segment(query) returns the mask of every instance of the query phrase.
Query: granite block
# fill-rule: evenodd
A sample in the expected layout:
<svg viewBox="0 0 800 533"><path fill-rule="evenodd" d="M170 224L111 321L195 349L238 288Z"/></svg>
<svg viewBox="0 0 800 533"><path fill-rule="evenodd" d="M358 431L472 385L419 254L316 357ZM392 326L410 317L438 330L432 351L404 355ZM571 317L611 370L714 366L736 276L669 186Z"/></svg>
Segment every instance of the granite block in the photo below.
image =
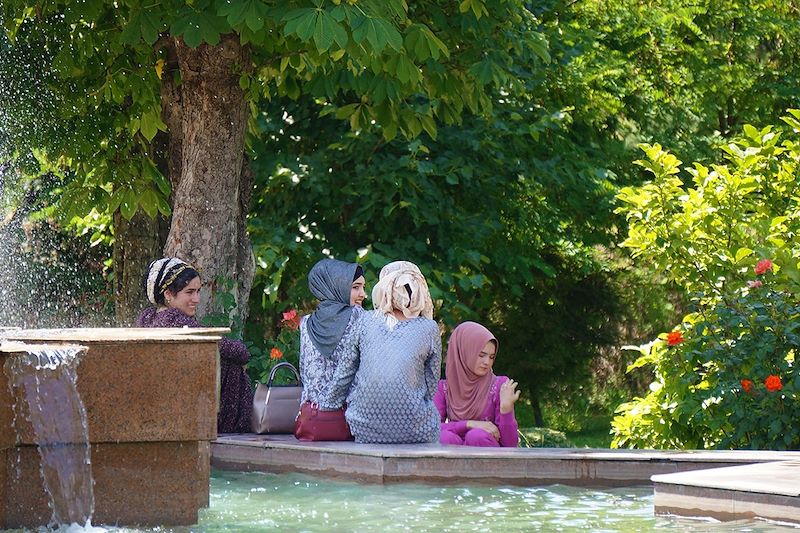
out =
<svg viewBox="0 0 800 533"><path fill-rule="evenodd" d="M8 483L9 457L11 450L9 449L0 449L0 527L3 527L7 520Z"/></svg>
<svg viewBox="0 0 800 533"><path fill-rule="evenodd" d="M783 495L756 493L680 485L670 485L655 483L654 509L656 513L690 517L703 516L723 521L750 519L757 517L792 523L800 524L800 498Z"/></svg>
<svg viewBox="0 0 800 533"><path fill-rule="evenodd" d="M96 507L94 524L117 524L147 526L166 525L190 525L196 523L198 504L206 504L209 487L209 473L207 447L195 442L157 442L145 443L98 444L93 446L92 453Z"/></svg>
<svg viewBox="0 0 800 533"><path fill-rule="evenodd" d="M13 404L7 376L4 371L3 366L5 360L0 352L0 451L12 447L16 445L16 436L14 432L9 429L12 427L14 417L13 408Z"/></svg>
<svg viewBox="0 0 800 533"><path fill-rule="evenodd" d="M124 343L103 341L85 343L89 350L79 358L77 387L87 413L90 442L211 440L216 437L216 414L218 402L217 371L217 341L189 341L190 337L181 337L188 342L164 344L144 339ZM24 417L15 421L22 444L34 444L33 430ZM8 419L8 413L0 412L0 423ZM0 353L1 357L10 354Z"/></svg>
<svg viewBox="0 0 800 533"><path fill-rule="evenodd" d="M189 525L197 523L197 508L208 505L209 471L208 443L184 442L156 442L152 443L104 443L92 445L91 450L95 505L93 524L138 526L175 525ZM6 481L7 493L15 496L6 500L7 514L0 526L11 528L39 526L48 522L51 514L39 472L39 455L36 446L23 446L19 448L20 460L18 466L12 465L14 459L4 461L9 473Z"/></svg>
<svg viewBox="0 0 800 533"><path fill-rule="evenodd" d="M5 520L1 525L6 528L34 527L48 524L52 516L52 512L48 505L48 499L40 474L40 456L35 446L22 446L8 451L5 462L7 471L5 489L8 496L5 502Z"/></svg>
<svg viewBox="0 0 800 533"><path fill-rule="evenodd" d="M219 362L217 330L202 331L130 329L108 329L98 330L24 330L14 333L25 339L27 346L5 341L0 344L0 364L37 342L80 343L87 347L77 367L77 389L86 410L90 443L95 504L93 524L155 526L190 525L196 523L198 508L209 506L210 440L216 437ZM20 416L15 418L12 407L15 401L4 372L0 371L0 528L36 527L48 524L52 515L40 473L40 458L31 427L25 415L25 403L20 401ZM72 446L71 441L58 444Z"/></svg>

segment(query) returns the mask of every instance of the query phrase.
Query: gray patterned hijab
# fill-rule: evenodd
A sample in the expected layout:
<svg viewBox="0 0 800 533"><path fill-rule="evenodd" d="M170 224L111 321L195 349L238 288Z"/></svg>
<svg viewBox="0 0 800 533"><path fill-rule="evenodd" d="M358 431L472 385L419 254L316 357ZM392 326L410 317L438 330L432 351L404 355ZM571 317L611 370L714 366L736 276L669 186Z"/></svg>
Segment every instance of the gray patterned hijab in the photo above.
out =
<svg viewBox="0 0 800 533"><path fill-rule="evenodd" d="M312 293L320 302L315 310L308 318L306 327L313 344L323 356L330 358L341 339L350 320L353 308L350 304L351 289L356 271L359 265L332 259L323 259L314 265L308 275L309 287Z"/></svg>

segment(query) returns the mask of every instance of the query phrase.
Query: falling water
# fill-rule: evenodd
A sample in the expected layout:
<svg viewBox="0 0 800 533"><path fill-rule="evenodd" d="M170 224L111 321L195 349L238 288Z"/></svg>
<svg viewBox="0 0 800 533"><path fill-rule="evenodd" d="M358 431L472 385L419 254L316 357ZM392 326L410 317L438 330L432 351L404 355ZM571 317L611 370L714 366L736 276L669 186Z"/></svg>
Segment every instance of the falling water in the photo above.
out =
<svg viewBox="0 0 800 533"><path fill-rule="evenodd" d="M51 521L56 524L89 524L94 510L93 480L92 476L86 411L77 390L77 380L76 369L79 362L78 354L85 348L60 346L46 349L30 349L26 352L8 358L4 367L15 402L15 420L26 419L31 423L41 459L40 472L53 514Z"/></svg>
<svg viewBox="0 0 800 533"><path fill-rule="evenodd" d="M57 81L51 64L53 55L58 48L19 42L14 47L5 32L0 30L0 165L0 326L17 326L31 328L110 325L113 319L113 288L104 268L111 251L101 238L92 236L93 231L105 228L102 217L83 227L71 226L72 216L65 215L63 209L54 209L53 204L69 182L76 178L72 173L48 172L41 143L69 143L64 134L69 131L59 107L63 104L51 89ZM3 14L0 8L0 28L4 28Z"/></svg>

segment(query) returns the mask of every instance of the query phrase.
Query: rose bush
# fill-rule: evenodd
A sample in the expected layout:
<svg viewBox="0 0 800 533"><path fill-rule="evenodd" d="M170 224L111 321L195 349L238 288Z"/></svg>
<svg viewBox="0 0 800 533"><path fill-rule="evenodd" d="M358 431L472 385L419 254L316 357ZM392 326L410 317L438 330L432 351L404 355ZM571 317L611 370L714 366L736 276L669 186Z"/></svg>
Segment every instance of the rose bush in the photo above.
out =
<svg viewBox="0 0 800 533"><path fill-rule="evenodd" d="M251 357L248 367L248 372L257 381L266 383L273 367L277 364L283 362L290 362L299 370L299 358L300 334L299 329L301 317L297 310L291 309L282 313L282 318L279 325L279 331L275 339L268 339L266 345L262 348L253 345L249 346ZM294 379L289 372L280 371L276 377L277 383L283 383Z"/></svg>
<svg viewBox="0 0 800 533"><path fill-rule="evenodd" d="M785 119L790 129L744 127L744 135L724 147L727 163L708 167L697 163L681 170L681 161L658 146L642 146L648 158L638 163L654 175L653 180L637 188L624 188L618 196L629 225L628 239L622 244L686 294L693 310L674 330L643 346L630 346L642 355L630 368L652 366L655 378L647 395L620 405L613 423L614 447L800 449L800 396L800 376L794 359L800 345L800 307L798 303L800 244L796 237L800 228L800 185L796 177L800 167L800 112L793 111ZM691 183L684 182L683 174L692 177Z"/></svg>
<svg viewBox="0 0 800 533"><path fill-rule="evenodd" d="M800 373L795 363L795 355L800 349L800 306L793 294L774 289L774 281L766 279L758 291L745 287L724 298L712 308L690 314L683 321L685 336L680 344L671 344L668 336L642 347L635 347L643 353L631 368L652 364L655 368L655 379L647 396L622 405L614 422L615 446L674 448L707 448L800 449L800 431L796 422L800 419Z"/></svg>

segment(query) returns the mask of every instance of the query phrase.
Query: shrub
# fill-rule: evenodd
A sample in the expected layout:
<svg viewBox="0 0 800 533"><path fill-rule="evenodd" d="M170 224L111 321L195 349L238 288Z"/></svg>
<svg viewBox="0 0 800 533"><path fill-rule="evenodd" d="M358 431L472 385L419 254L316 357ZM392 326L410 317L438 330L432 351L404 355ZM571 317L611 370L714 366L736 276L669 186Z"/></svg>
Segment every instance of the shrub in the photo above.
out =
<svg viewBox="0 0 800 533"><path fill-rule="evenodd" d="M647 397L622 405L614 422L614 446L704 448L800 449L800 434L796 422L800 417L800 373L795 363L795 355L800 347L800 308L791 294L776 289L770 275L762 281L740 288L708 311L693 313L685 318L681 331L675 331L641 349L643 355L632 367L650 364L656 365L656 378Z"/></svg>
<svg viewBox="0 0 800 533"><path fill-rule="evenodd" d="M624 204L617 211L625 214L630 226L624 246L631 248L634 256L664 274L691 297L693 310L675 330L636 348L642 355L629 369L652 365L655 377L647 395L621 405L613 422L614 446L673 448L745 448L800 449L800 433L792 426L800 414L800 378L794 360L799 340L800 314L796 296L800 280L799 266L800 246L795 238L800 228L800 185L796 177L800 167L800 112L792 111L784 120L792 129L744 127L745 135L725 147L727 164L706 167L697 163L685 170L693 179L690 187L679 177L681 161L658 146L642 146L648 159L637 162L655 176L642 187L622 189L618 197Z"/></svg>
<svg viewBox="0 0 800 533"><path fill-rule="evenodd" d="M527 428L520 428L520 441L519 446L525 448L553 448L573 448L574 446L567 438L563 432L547 428L537 427L531 427Z"/></svg>
<svg viewBox="0 0 800 533"><path fill-rule="evenodd" d="M282 362L290 362L299 371L300 334L299 329L301 317L296 310L292 309L282 313L278 335L273 339L268 339L267 344L262 347L250 345L251 358L247 367L249 373L255 381L266 383L273 367ZM281 383L293 382L294 378L291 373L282 371L276 375L276 383Z"/></svg>

